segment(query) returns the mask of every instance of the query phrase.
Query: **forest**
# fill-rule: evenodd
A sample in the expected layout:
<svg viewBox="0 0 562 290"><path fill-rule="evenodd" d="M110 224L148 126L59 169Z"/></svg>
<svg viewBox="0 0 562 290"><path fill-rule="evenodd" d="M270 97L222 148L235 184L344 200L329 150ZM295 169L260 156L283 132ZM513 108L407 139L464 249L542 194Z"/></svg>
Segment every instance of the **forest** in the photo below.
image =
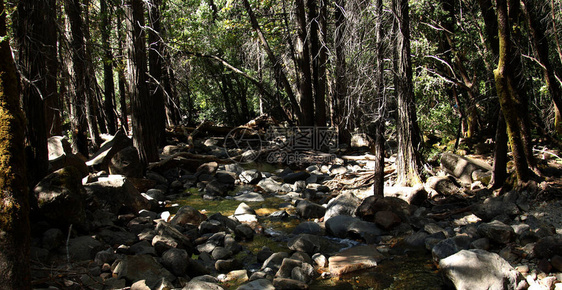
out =
<svg viewBox="0 0 562 290"><path fill-rule="evenodd" d="M385 236L404 237L407 242L421 232L428 235L424 241L435 268L446 272L446 255L435 249L436 237L426 224L440 224L443 241L459 237L451 220L469 212L479 217L477 234L464 249L483 249L473 244L481 237L492 243L484 249L497 253L514 267L528 260L545 276L534 280L542 289L559 289L562 285L562 224L550 222L547 236L526 219L543 202L555 204L561 199L562 89L562 0L183 0L0 0L0 284L8 290L44 286L62 277L41 277L30 253L36 243L37 222L44 219L61 233L60 247L68 251L70 238L119 226L129 229L141 209L138 198L111 213L115 214L112 227L48 216L44 199L45 181L68 163L55 169L52 142L59 142L79 170L85 190L83 219L92 221L98 212L113 211L102 207L92 184L120 173L133 182L139 195L158 188L166 196L151 208L155 215L171 210L170 224L183 212L169 209L180 199L192 195L217 202L236 198L239 185L277 199L280 192L299 192L288 214L302 222L320 222L327 233L367 244L392 244ZM280 138L290 139L310 133L337 132L334 142L299 152L291 142L299 163L268 162L277 169L267 173L261 168L279 148L272 145ZM329 214L331 203L352 186L370 188L372 198L352 193L356 205L348 216L370 224L351 234L338 235L329 225L329 220L341 215ZM191 239L183 249L191 260L203 260L199 242L205 235L201 225L210 222L215 214L196 223L197 234L189 235L195 225L183 223L177 233ZM281 266L269 283L277 289L320 287L315 276L298 285L277 279L300 280L290 274L284 278ZM524 253L528 237L517 231L516 222L524 223L533 234L534 252L510 260L506 248ZM223 231L245 241L238 227L249 224L257 236L264 224L259 213L257 219L229 228L229 222L223 221ZM496 241L487 231L497 221L516 231L507 237L511 245ZM410 205L380 204L396 191L390 188L411 188L405 199ZM64 288L112 289L101 273L102 288L97 288L69 275ZM173 272L169 288L190 289L183 276L192 275L192 270L179 273ZM498 199L514 203L517 213L487 208ZM70 182L67 170L49 184ZM458 290L474 287L448 276ZM386 226L383 216L390 211L398 222ZM121 165L136 168L119 171L113 154L122 158ZM328 208L320 214L310 214L309 205ZM132 161L117 154L134 147ZM511 285L534 286L518 276ZM123 283L120 288L130 287L136 280L126 276ZM227 272L211 265L212 270L195 272L208 274ZM323 156L332 158L325 164L308 161ZM161 280L145 289L165 289ZM123 208L133 215L122 225ZM538 254L545 244L555 248L546 254ZM266 182L281 182L280 189L272 190ZM261 150L239 144L254 145L259 138ZM154 231L164 228L154 217ZM414 215L422 208L427 210L423 218ZM383 229L370 236L373 224ZM245 180L258 169L259 177ZM240 161L251 156L251 166ZM426 195L418 202L420 187ZM470 166L468 181L462 179ZM392 211L408 208L407 214ZM305 195L313 186L314 196ZM218 283L229 290L230 283ZM165 254L154 253L164 261ZM548 277L555 277L547 288ZM549 222L539 218L541 226Z"/></svg>

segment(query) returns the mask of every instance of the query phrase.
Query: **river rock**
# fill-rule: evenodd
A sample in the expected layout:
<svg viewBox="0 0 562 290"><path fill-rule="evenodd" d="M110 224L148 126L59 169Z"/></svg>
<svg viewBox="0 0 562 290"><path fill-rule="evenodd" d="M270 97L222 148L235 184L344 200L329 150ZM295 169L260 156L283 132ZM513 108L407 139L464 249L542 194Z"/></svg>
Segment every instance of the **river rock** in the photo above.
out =
<svg viewBox="0 0 562 290"><path fill-rule="evenodd" d="M292 234L298 235L303 233L317 235L323 235L323 230L321 226L317 223L312 221L304 221L306 222L302 222L295 227L292 232Z"/></svg>
<svg viewBox="0 0 562 290"><path fill-rule="evenodd" d="M265 191L268 192L273 193L286 192L291 190L292 189L286 190L288 189L284 187L282 183L276 181L272 178L271 177L260 180L257 185Z"/></svg>
<svg viewBox="0 0 562 290"><path fill-rule="evenodd" d="M110 160L108 167L110 174L118 174L123 175L129 177L142 177L144 169L140 161L139 155L137 150L134 146L129 146L117 152Z"/></svg>
<svg viewBox="0 0 562 290"><path fill-rule="evenodd" d="M84 188L82 184L82 174L74 166L69 166L58 170L48 175L39 182L35 187L33 191L36 198L40 213L49 220L62 227L65 228L72 224L77 225L82 227L86 226L86 196Z"/></svg>
<svg viewBox="0 0 562 290"><path fill-rule="evenodd" d="M472 238L467 235L460 235L442 240L435 245L432 249L432 253L434 261L438 261L445 258L457 253L458 251L469 249L472 242Z"/></svg>
<svg viewBox="0 0 562 290"><path fill-rule="evenodd" d="M215 179L211 181L205 186L205 193L209 194L211 196L218 196L223 197L227 195L228 191L228 186L225 184Z"/></svg>
<svg viewBox="0 0 562 290"><path fill-rule="evenodd" d="M542 238L536 243L533 250L535 255L539 258L550 258L555 255L562 256L562 235L556 235L554 236L550 236Z"/></svg>
<svg viewBox="0 0 562 290"><path fill-rule="evenodd" d="M497 254L488 252L483 250L474 249L472 250L463 250L440 261L439 266L446 276L454 285L458 290L485 289L524 289L524 279L520 273L516 270L506 261Z"/></svg>
<svg viewBox="0 0 562 290"><path fill-rule="evenodd" d="M338 215L325 220L326 233L335 237L342 238L346 238L350 225L355 222L360 220L357 218L346 215Z"/></svg>
<svg viewBox="0 0 562 290"><path fill-rule="evenodd" d="M331 274L337 276L347 273L377 266L377 263L384 259L384 255L379 252L374 245L366 245L362 246L357 246L344 250L329 258L329 269Z"/></svg>
<svg viewBox="0 0 562 290"><path fill-rule="evenodd" d="M284 258L278 271L276 272L275 277L286 278L291 278L291 272L293 268L301 266L303 262L299 260L288 258Z"/></svg>
<svg viewBox="0 0 562 290"><path fill-rule="evenodd" d="M490 197L483 202L475 205L472 209L473 213L484 221L491 221L496 217L502 215L506 215L511 218L512 218L520 214L520 211L517 205L513 202L508 201L504 201L503 198L498 198Z"/></svg>
<svg viewBox="0 0 562 290"><path fill-rule="evenodd" d="M203 221L207 219L207 217L194 208L186 205L180 208L176 214L169 223L172 225L190 225L199 226Z"/></svg>
<svg viewBox="0 0 562 290"><path fill-rule="evenodd" d="M234 233L236 237L236 239L240 240L249 241L253 240L254 236L254 230L247 224L240 224L235 227Z"/></svg>
<svg viewBox="0 0 562 290"><path fill-rule="evenodd" d="M448 196L461 193L463 189L455 180L446 176L433 176L429 177L425 183L425 188L430 194L430 196L435 196L439 194L446 196Z"/></svg>
<svg viewBox="0 0 562 290"><path fill-rule="evenodd" d="M244 284L237 288L237 290L276 290L276 289L271 281L267 279L257 279Z"/></svg>
<svg viewBox="0 0 562 290"><path fill-rule="evenodd" d="M298 172L290 173L284 176L283 178L283 182L292 184L296 182L297 181L303 181L310 177L310 173L309 173L305 171L300 171Z"/></svg>
<svg viewBox="0 0 562 290"><path fill-rule="evenodd" d="M421 185L413 187L398 186L384 187L384 197L394 197L403 200L409 204L418 206L428 199L428 193L425 188Z"/></svg>
<svg viewBox="0 0 562 290"><path fill-rule="evenodd" d="M288 278L275 278L273 281L273 286L274 286L276 290L284 290L303 289L309 289L309 285L305 283L300 281Z"/></svg>
<svg viewBox="0 0 562 290"><path fill-rule="evenodd" d="M199 281L194 281L192 280L186 284L182 289L185 290L222 290L225 289L216 284L211 282Z"/></svg>
<svg viewBox="0 0 562 290"><path fill-rule="evenodd" d="M275 274L278 271L284 259L289 257L289 254L286 252L278 252L270 255L263 263L261 270L264 270L268 268L272 270Z"/></svg>
<svg viewBox="0 0 562 290"><path fill-rule="evenodd" d="M234 197L235 200L245 202L261 202L265 200L264 197L260 194L256 192L243 191Z"/></svg>
<svg viewBox="0 0 562 290"><path fill-rule="evenodd" d="M402 221L399 216L394 213L391 211L379 211L375 214L375 218L374 220L375 224L376 224L382 227L383 229L388 230L400 224Z"/></svg>
<svg viewBox="0 0 562 290"><path fill-rule="evenodd" d="M240 182L244 184L257 184L262 178L262 173L256 169L249 169L251 170L246 170L241 172L238 178L239 178Z"/></svg>
<svg viewBox="0 0 562 290"><path fill-rule="evenodd" d="M163 267L154 257L147 255L131 255L129 256L125 256L118 264L113 271L113 274L119 279L123 278L134 283L135 281L145 280L147 285L153 285L159 282L163 278L172 281L176 279L174 275Z"/></svg>
<svg viewBox="0 0 562 290"><path fill-rule="evenodd" d="M300 200L296 202L296 211L299 216L304 219L319 218L323 217L326 211L326 208L318 204L311 202L307 200Z"/></svg>
<svg viewBox="0 0 562 290"><path fill-rule="evenodd" d="M78 236L80 237L73 238L68 241L68 246L63 249L59 247L59 250L63 252L69 256L71 260L76 262L80 261L91 260L94 258L96 253L103 249L103 246L101 242L95 239L90 236Z"/></svg>
<svg viewBox="0 0 562 290"><path fill-rule="evenodd" d="M107 177L100 177L98 181L86 184L84 187L89 196L93 197L100 204L104 204L109 208L112 213L118 213L120 209L124 207L136 213L143 209L150 209L151 206L149 201L144 197L141 194L125 176L119 175L110 175Z"/></svg>
<svg viewBox="0 0 562 290"><path fill-rule="evenodd" d="M201 222L201 223L198 228L199 230L199 234L202 235L209 233L216 233L221 231L225 231L226 229L225 227L220 221L212 219L208 219L208 220Z"/></svg>
<svg viewBox="0 0 562 290"><path fill-rule="evenodd" d="M515 239L515 233L512 227L505 224L499 221L495 220L488 223L483 223L478 226L478 233L482 236L487 238L497 243L504 244L508 243Z"/></svg>
<svg viewBox="0 0 562 290"><path fill-rule="evenodd" d="M203 174L212 175L210 176L214 175L218 168L218 163L213 161L214 162L210 162L202 164L197 168L196 172L196 176L198 177Z"/></svg>
<svg viewBox="0 0 562 290"><path fill-rule="evenodd" d="M326 211L324 215L324 220L328 220L332 217L340 215L346 215L350 216L354 214L357 208L360 204L361 200L352 193L350 192L346 192L339 195L335 198L329 201L327 207Z"/></svg>

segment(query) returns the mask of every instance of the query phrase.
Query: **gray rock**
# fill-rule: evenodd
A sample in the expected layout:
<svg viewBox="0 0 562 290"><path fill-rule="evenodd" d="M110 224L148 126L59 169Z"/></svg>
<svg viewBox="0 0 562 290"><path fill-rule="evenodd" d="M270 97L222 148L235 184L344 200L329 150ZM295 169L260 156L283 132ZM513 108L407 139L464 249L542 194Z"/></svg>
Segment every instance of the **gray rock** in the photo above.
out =
<svg viewBox="0 0 562 290"><path fill-rule="evenodd" d="M161 262L164 267L170 271L176 276L181 277L185 276L189 273L187 271L191 263L191 259L188 254L185 250L173 248L166 251L162 254Z"/></svg>
<svg viewBox="0 0 562 290"><path fill-rule="evenodd" d="M289 249L294 251L305 252L311 256L318 252L324 252L328 250L330 246L331 242L325 238L321 236L312 235L308 234L299 234L289 240L287 244Z"/></svg>
<svg viewBox="0 0 562 290"><path fill-rule="evenodd" d="M253 240L254 236L254 231L249 225L245 224L240 224L238 225L237 225L234 231L234 233L236 237L236 239L240 240L249 241Z"/></svg>
<svg viewBox="0 0 562 290"><path fill-rule="evenodd" d="M205 193L206 193L212 196L226 196L228 192L228 186L223 183L217 180L211 180L205 187Z"/></svg>
<svg viewBox="0 0 562 290"><path fill-rule="evenodd" d="M309 285L305 283L297 280L286 278L275 278L273 281L273 286L274 286L276 290L284 290L303 289L309 289Z"/></svg>
<svg viewBox="0 0 562 290"><path fill-rule="evenodd" d="M562 235L556 235L554 236L550 236L542 238L536 243L533 250L535 254L538 258L550 258L555 255L562 256Z"/></svg>
<svg viewBox="0 0 562 290"><path fill-rule="evenodd" d="M275 277L286 278L291 278L291 272L293 268L301 266L303 263L302 261L289 258L285 258L282 262L275 276Z"/></svg>
<svg viewBox="0 0 562 290"><path fill-rule="evenodd" d="M291 184L296 182L297 181L303 181L310 177L310 173L309 173L305 171L298 171L300 172L290 173L288 174L283 177L283 182L285 183L289 183Z"/></svg>
<svg viewBox="0 0 562 290"><path fill-rule="evenodd" d="M349 225L359 220L358 218L352 217L348 215L337 215L339 216L334 216L326 220L325 219L325 223L326 233L335 237L342 238L346 238L349 230Z"/></svg>
<svg viewBox="0 0 562 290"><path fill-rule="evenodd" d="M142 177L144 170L144 168L141 163L137 149L133 146L129 146L117 152L110 160L108 165L109 173L117 175L123 175L127 177Z"/></svg>
<svg viewBox="0 0 562 290"><path fill-rule="evenodd" d="M486 237L492 241L497 243L504 244L508 243L515 239L515 233L512 227L505 224L499 221L495 220L494 221L487 223L480 224L478 227L478 232L481 236Z"/></svg>
<svg viewBox="0 0 562 290"><path fill-rule="evenodd" d="M426 238L430 235L427 232L423 231L418 231L408 236L404 239L405 243L410 246L420 248L425 247L425 242Z"/></svg>
<svg viewBox="0 0 562 290"><path fill-rule="evenodd" d="M261 270L268 268L273 269L274 272L277 272L282 263L284 259L289 257L289 254L285 252L278 252L269 256L264 262L261 268Z"/></svg>
<svg viewBox="0 0 562 290"><path fill-rule="evenodd" d="M115 261L117 257L113 249L109 247L109 249L97 252L95 255L94 261L99 265L103 265L104 263L111 264Z"/></svg>
<svg viewBox="0 0 562 290"><path fill-rule="evenodd" d="M170 237L178 243L178 248L184 249L190 254L193 252L192 247L193 247L189 238L180 232L175 228L169 224L163 221L159 221L156 227L156 232L158 235Z"/></svg>
<svg viewBox="0 0 562 290"><path fill-rule="evenodd" d="M484 221L490 221L497 217L501 215L506 215L512 218L520 214L520 211L516 204L512 202L506 202L500 199L494 198L488 198L482 203L478 204L473 207L473 213Z"/></svg>
<svg viewBox="0 0 562 290"><path fill-rule="evenodd" d="M215 260L224 260L229 258L232 256L232 252L229 250L223 247L215 247L212 252L211 255Z"/></svg>
<svg viewBox="0 0 562 290"><path fill-rule="evenodd" d="M516 270L506 261L496 254L481 250L476 249L474 250L463 250L447 258L441 260L439 263L441 270L445 273L446 277L450 279L457 289L461 290L482 289L524 289L525 282L521 274Z"/></svg>
<svg viewBox="0 0 562 290"><path fill-rule="evenodd" d="M238 260L234 259L229 259L225 260L217 260L215 263L215 270L221 273L225 273L239 269L243 266Z"/></svg>
<svg viewBox="0 0 562 290"><path fill-rule="evenodd" d="M147 255L156 256L157 254L155 249L156 248L151 245L151 243L145 240L144 240L130 246L130 251L136 255Z"/></svg>
<svg viewBox="0 0 562 290"><path fill-rule="evenodd" d="M210 220L203 221L199 226L199 234L202 235L209 233L215 233L219 232L224 231L226 230L225 226L219 221L218 220L208 219Z"/></svg>
<svg viewBox="0 0 562 290"><path fill-rule="evenodd" d="M221 170L220 170L215 173L215 178L221 183L227 186L227 188L231 188L234 186L236 179L236 174L229 172Z"/></svg>
<svg viewBox="0 0 562 290"><path fill-rule="evenodd" d="M280 182L275 181L273 178L272 179L271 177L260 180L257 185L265 191L268 192L273 193L277 193L285 191L285 189Z"/></svg>
<svg viewBox="0 0 562 290"><path fill-rule="evenodd" d="M297 280L308 284L312 282L316 275L316 273L313 266L308 263L303 262L300 266L296 267L291 270L291 279Z"/></svg>
<svg viewBox="0 0 562 290"><path fill-rule="evenodd" d="M382 230L374 223L369 222L360 220L356 220L349 225L346 233L346 237L356 240L357 239L362 239L365 243L370 244L377 243L379 240L379 238L382 234Z"/></svg>
<svg viewBox="0 0 562 290"><path fill-rule="evenodd" d="M79 261L92 260L95 256L96 253L103 249L102 243L95 239L90 236L81 236L74 238L70 239L67 247L69 256L72 261ZM59 249L66 254L66 248L64 249Z"/></svg>
<svg viewBox="0 0 562 290"><path fill-rule="evenodd" d="M319 218L323 217L327 209L318 204L305 200L301 200L296 202L296 210L297 214L301 216L304 219Z"/></svg>
<svg viewBox="0 0 562 290"><path fill-rule="evenodd" d="M48 250L52 250L55 249L64 244L65 240L64 234L63 233L60 229L56 228L51 228L44 232L42 238L42 247Z"/></svg>
<svg viewBox="0 0 562 290"><path fill-rule="evenodd" d="M257 279L252 281L251 281L238 287L237 290L276 290L271 281L267 279Z"/></svg>
<svg viewBox="0 0 562 290"><path fill-rule="evenodd" d="M65 228L72 224L82 227L86 226L86 196L84 188L82 185L82 174L74 167L70 166L58 170L48 175L39 182L35 187L33 191L37 201L40 213L52 222Z"/></svg>
<svg viewBox="0 0 562 290"><path fill-rule="evenodd" d="M328 265L328 259L323 254L319 253L315 253L312 257L312 259L314 262L314 263L320 267L327 267Z"/></svg>
<svg viewBox="0 0 562 290"><path fill-rule="evenodd" d="M178 246L178 241L169 236L163 235L155 235L151 241L151 243L155 250L158 254L161 254L170 249L179 247Z"/></svg>
<svg viewBox="0 0 562 290"><path fill-rule="evenodd" d="M172 225L193 225L197 226L201 224L207 217L194 208L186 205L180 208L176 214L169 223Z"/></svg>
<svg viewBox="0 0 562 290"><path fill-rule="evenodd" d="M153 285L160 281L163 277L171 281L175 280L176 278L173 274L164 268L161 264L157 262L155 258L149 255L127 255L118 263L112 273L117 276L118 279L125 279L133 283L137 281L144 280L146 281L146 285Z"/></svg>
<svg viewBox="0 0 562 290"><path fill-rule="evenodd" d="M147 199L143 197L139 191L135 187L125 176L119 175L110 175L107 177L100 177L98 181L86 184L84 187L89 196L93 197L100 204L104 204L113 213L118 213L121 208L124 207L134 212L138 212L143 209L150 209L151 205Z"/></svg>
<svg viewBox="0 0 562 290"><path fill-rule="evenodd" d="M469 249L472 239L468 236L464 235L461 235L443 240L436 244L432 249L432 254L435 261L438 261L445 258L457 253L458 251Z"/></svg>
<svg viewBox="0 0 562 290"><path fill-rule="evenodd" d="M108 228L100 230L97 236L107 244L112 245L121 245L119 244L131 245L139 241L138 237L134 233L127 231L123 229L115 228Z"/></svg>
<svg viewBox="0 0 562 290"><path fill-rule="evenodd" d="M260 194L255 192L251 192L245 191L234 197L235 200L245 202L260 202L265 200L263 196Z"/></svg>
<svg viewBox="0 0 562 290"><path fill-rule="evenodd" d="M222 290L225 289L215 283L200 281L194 281L192 280L183 287L182 289L187 290Z"/></svg>
<svg viewBox="0 0 562 290"><path fill-rule="evenodd" d="M261 172L256 169L249 169L251 170L246 170L240 173L239 178L242 184L256 184L262 179L262 175Z"/></svg>
<svg viewBox="0 0 562 290"><path fill-rule="evenodd" d="M356 246L342 251L337 254L330 257L329 260L329 269L331 274L337 276L347 273L376 266L384 257L376 248L374 245L367 245L363 246Z"/></svg>
<svg viewBox="0 0 562 290"><path fill-rule="evenodd" d="M218 168L218 163L213 161L214 162L211 162L205 163L199 166L196 171L196 176L200 176L202 174L214 175Z"/></svg>
<svg viewBox="0 0 562 290"><path fill-rule="evenodd" d="M293 229L292 234L298 235L303 233L317 235L323 235L323 230L321 226L317 223L312 221L304 221L306 222L302 222L295 227L295 229Z"/></svg>
<svg viewBox="0 0 562 290"><path fill-rule="evenodd" d="M234 213L235 216L248 214L251 215L256 215L256 212L249 206L245 203L243 202L239 204Z"/></svg>
<svg viewBox="0 0 562 290"><path fill-rule="evenodd" d="M264 247L256 254L256 258L258 263L262 263L268 259L273 253L269 248L265 247Z"/></svg>
<svg viewBox="0 0 562 290"><path fill-rule="evenodd" d="M461 193L463 190L462 186L457 183L453 179L446 176L433 176L428 178L425 184L426 190L431 193L431 197L436 195L439 194L446 196L448 196Z"/></svg>
<svg viewBox="0 0 562 290"><path fill-rule="evenodd" d="M346 192L337 196L337 197L329 201L327 207L324 217L324 220L328 220L332 217L340 215L346 215L350 216L354 214L357 208L360 204L361 200L350 192Z"/></svg>
<svg viewBox="0 0 562 290"><path fill-rule="evenodd" d="M400 224L402 221L398 215L391 211L378 211L375 215L375 217L374 222L378 225L382 227L383 229L388 230Z"/></svg>

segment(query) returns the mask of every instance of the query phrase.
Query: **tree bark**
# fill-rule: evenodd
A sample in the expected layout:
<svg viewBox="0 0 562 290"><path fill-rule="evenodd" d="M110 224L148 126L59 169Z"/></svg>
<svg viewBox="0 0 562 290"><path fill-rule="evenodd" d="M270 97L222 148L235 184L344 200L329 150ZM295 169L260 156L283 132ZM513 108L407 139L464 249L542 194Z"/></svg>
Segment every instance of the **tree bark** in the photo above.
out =
<svg viewBox="0 0 562 290"><path fill-rule="evenodd" d="M547 13L540 14L541 5L531 0L522 0L522 9L525 15L530 34L529 35L535 54L542 68L545 82L548 87L551 97L555 106L556 114L554 125L556 131L559 135L562 134L562 120L560 120L560 112L562 109L562 91L561 84L556 79L555 71L549 59L549 45L545 33L546 29L540 20L548 17Z"/></svg>
<svg viewBox="0 0 562 290"><path fill-rule="evenodd" d="M384 148L385 140L384 134L385 130L386 108L386 100L384 86L384 66L383 43L383 27L382 23L383 15L383 0L377 0L375 9L377 17L375 30L376 36L376 54L375 86L377 91L376 101L377 103L376 109L378 110L375 122L375 145L374 147L375 163L374 182L373 187L375 196L382 197L384 196L384 158L385 152Z"/></svg>
<svg viewBox="0 0 562 290"><path fill-rule="evenodd" d="M133 76L134 83L131 100L132 114L133 140L134 146L138 149L140 159L142 164L146 165L150 162L158 161L159 157L157 147L158 143L156 139L157 135L153 130L154 114L148 84L147 70L146 39L143 28L145 24L144 19L144 9L142 0L130 0L128 9L129 17L132 23L130 33L132 32L131 55L133 70Z"/></svg>
<svg viewBox="0 0 562 290"><path fill-rule="evenodd" d="M396 24L394 50L395 55L394 68L395 74L394 83L397 96L397 123L398 155L396 163L398 176L397 183L407 185L414 185L422 182L420 173L421 167L421 157L419 153L421 141L415 108L415 102L413 93L411 56L410 49L409 10L408 0L393 0L393 11L396 18Z"/></svg>
<svg viewBox="0 0 562 290"><path fill-rule="evenodd" d="M325 1L320 1L320 8L317 4L317 0L307 0L308 14L308 21L310 24L310 47L312 63L312 83L314 91L314 101L315 123L316 126L326 126L326 105L325 101L326 89L326 62L327 58L326 49L322 44L326 31L327 22L326 21L326 5Z"/></svg>
<svg viewBox="0 0 562 290"><path fill-rule="evenodd" d="M311 63L310 52L307 39L307 27L306 14L304 0L295 0L296 17L297 37L295 56L296 62L296 72L298 87L297 99L300 107L300 114L299 125L304 126L312 126L315 124L314 119L315 115L314 108L314 101L312 93L312 84Z"/></svg>
<svg viewBox="0 0 562 290"><path fill-rule="evenodd" d="M49 82L52 78L48 60L57 55L52 53L53 45L51 39L47 39L50 31L49 25L54 25L49 12L51 8L47 0L23 0L18 2L15 35L18 48L18 60L21 76L23 80L21 97L27 120L27 125L25 131L28 157L29 167L29 178L30 186L34 186L37 182L47 174L48 166L47 131L45 112L45 100L56 96L56 88Z"/></svg>
<svg viewBox="0 0 562 290"><path fill-rule="evenodd" d="M153 112L155 120L153 131L156 135L156 139L159 145L164 145L165 141L164 133L165 133L166 122L164 93L164 89L162 77L163 55L163 46L160 34L161 34L161 16L160 9L162 0L152 0L148 2L149 4L149 23L151 27L148 34L149 48L148 54L149 60L149 69L150 77L149 82L152 102L153 104Z"/></svg>
<svg viewBox="0 0 562 290"><path fill-rule="evenodd" d="M104 52L103 71L104 69L104 109L107 120L107 125L108 133L112 135L116 134L117 128L115 110L115 87L113 77L113 66L114 60L110 45L110 34L112 26L110 25L111 13L108 8L108 0L100 0L100 10L102 27L101 28L102 45Z"/></svg>
<svg viewBox="0 0 562 290"><path fill-rule="evenodd" d="M124 57L124 49L123 47L127 37L122 33L122 25L121 23L122 19L121 15L123 11L119 11L117 14L117 19L118 43L118 54L119 56L117 68L118 76L119 100L120 108L120 117L121 127L124 128L125 132L129 131L127 107L127 97L129 94L127 82L127 79L125 75L125 69L126 67Z"/></svg>
<svg viewBox="0 0 562 290"><path fill-rule="evenodd" d="M345 123L345 100L347 96L347 88L345 44L346 20L344 12L346 3L345 0L337 0L335 3L335 10L334 14L335 20L335 53L336 57L335 64L335 88L334 95L332 99L333 105L333 110L332 110L334 125L338 127L340 142L346 144L350 143L351 135Z"/></svg>
<svg viewBox="0 0 562 290"><path fill-rule="evenodd" d="M4 1L0 0L0 284L3 289L31 289L31 281L29 257L30 239L29 208L24 147L25 138L24 134L25 122L23 114L20 108L19 93L19 83L15 66L12 57L7 36L5 23L7 14L4 8Z"/></svg>
<svg viewBox="0 0 562 290"><path fill-rule="evenodd" d="M494 161L493 165L492 178L490 183L492 188L499 188L503 186L507 178L507 155L508 147L507 145L508 139L506 131L507 130L505 120L502 113L498 111L498 118L495 139Z"/></svg>
<svg viewBox="0 0 562 290"><path fill-rule="evenodd" d="M523 118L527 118L518 107L521 106L521 98L518 92L517 84L511 74L513 69L511 62L512 54L510 30L511 25L508 12L508 5L506 0L497 0L498 39L499 43L499 56L497 68L494 70L494 74L496 82L496 88L501 108L506 122L508 138L510 143L514 161L518 184L523 184L530 180L531 174L529 167L528 159L534 156L526 156L523 133Z"/></svg>
<svg viewBox="0 0 562 290"><path fill-rule="evenodd" d="M74 82L74 92L72 93L73 101L73 115L71 120L73 129L73 145L81 154L87 158L89 157L87 135L88 125L86 113L86 107L88 107L88 102L86 101L89 97L86 76L87 73L84 61L86 58L82 19L79 0L65 0L65 10L69 20L71 28L71 32L72 38L71 43L73 68L75 81Z"/></svg>

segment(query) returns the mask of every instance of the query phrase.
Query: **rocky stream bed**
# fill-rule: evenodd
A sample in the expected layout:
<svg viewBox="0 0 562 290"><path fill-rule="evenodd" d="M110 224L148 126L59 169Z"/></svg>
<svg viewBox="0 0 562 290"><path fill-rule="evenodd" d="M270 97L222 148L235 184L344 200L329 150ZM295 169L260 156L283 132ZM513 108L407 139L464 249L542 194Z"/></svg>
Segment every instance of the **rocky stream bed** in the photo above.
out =
<svg viewBox="0 0 562 290"><path fill-rule="evenodd" d="M374 163L368 154L338 155L331 164L310 164L292 168L285 165L261 163L237 164L228 159L229 152L215 141L203 140L198 146L168 145L162 150L162 160L141 171L138 156L128 137L118 133L87 162L72 154L64 137L52 137L49 144L51 164L54 171L35 187L32 208L32 246L31 251L33 286L38 289L455 289L562 289L562 194L557 182L561 175L558 169L532 190L499 192L487 188L491 168L484 162L448 153L442 154L439 169L424 185L412 188L392 186L392 162L387 163L385 197L374 197L370 183ZM542 163L554 165L559 161L552 159Z"/></svg>

